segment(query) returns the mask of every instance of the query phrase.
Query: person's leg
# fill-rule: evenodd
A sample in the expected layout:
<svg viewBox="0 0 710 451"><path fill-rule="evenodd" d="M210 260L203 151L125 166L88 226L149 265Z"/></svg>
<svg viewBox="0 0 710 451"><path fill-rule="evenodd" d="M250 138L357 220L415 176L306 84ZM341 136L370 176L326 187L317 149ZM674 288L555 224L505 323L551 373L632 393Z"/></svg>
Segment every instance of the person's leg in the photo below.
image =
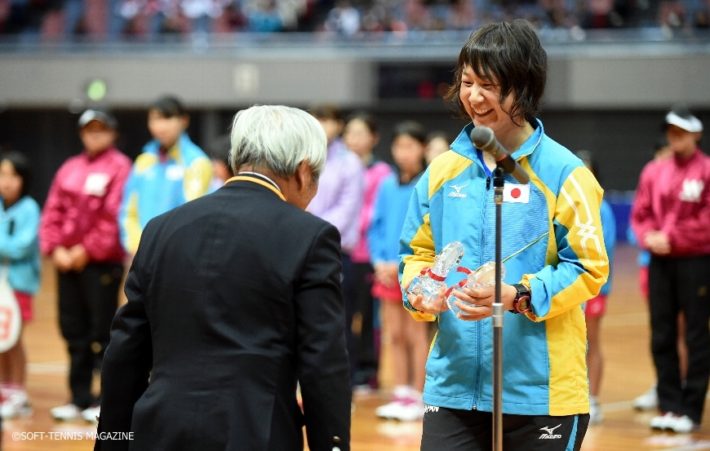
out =
<svg viewBox="0 0 710 451"><path fill-rule="evenodd" d="M358 312L355 297L354 290L355 284L352 261L348 254L343 253L342 260L342 275L343 273L342 288L343 296L345 304L345 320L346 342L349 358L350 367L351 385L353 382L353 377L357 370L357 360L356 335L353 330L353 319Z"/></svg>
<svg viewBox="0 0 710 451"><path fill-rule="evenodd" d="M391 299L382 301L383 330L387 342L389 362L385 365L392 370L392 380L394 387L392 401L379 407L375 411L376 416L383 418L389 418L402 420L402 413L410 403L411 389L408 385L408 377L406 340L404 334L404 323L401 319L400 311L403 309L399 300ZM417 417L422 417L420 412Z"/></svg>
<svg viewBox="0 0 710 451"><path fill-rule="evenodd" d="M6 385L10 379L10 372L11 372L8 354L3 352L0 356L0 385Z"/></svg>
<svg viewBox="0 0 710 451"><path fill-rule="evenodd" d="M24 390L26 383L26 356L22 332L21 331L16 344L6 352L6 361L8 368L8 375L7 384L20 388Z"/></svg>
<svg viewBox="0 0 710 451"><path fill-rule="evenodd" d="M406 313L403 309L401 303L396 300L386 300L382 302L384 334L386 335L390 350L391 364L390 366L393 370L393 382L395 387L408 385L407 353L405 331L406 324L405 320L410 318L403 318L402 312Z"/></svg>
<svg viewBox="0 0 710 451"><path fill-rule="evenodd" d="M4 380L11 385L17 387L24 392L26 385L26 370L27 364L25 348L23 338L23 334L26 325L31 321L33 316L32 303L32 295L25 293L15 291L16 299L20 308L22 322L20 332L17 343L7 352L7 379Z"/></svg>
<svg viewBox="0 0 710 451"><path fill-rule="evenodd" d="M680 312L678 316L677 322L678 326L677 349L679 359L680 373L681 381L685 381L687 375L688 363L688 351L685 340L686 334L685 316L683 312Z"/></svg>
<svg viewBox="0 0 710 451"><path fill-rule="evenodd" d="M92 404L91 387L91 382L93 366L93 356L90 345L90 323L89 312L86 298L83 292L80 273L72 271L65 273L58 273L59 307L59 323L61 332L67 343L70 361L69 376L69 384L71 392L71 403L80 408L85 408Z"/></svg>
<svg viewBox="0 0 710 451"><path fill-rule="evenodd" d="M0 417L8 419L31 414L31 410L25 385L25 372L26 364L23 340L21 331L17 341L13 347L7 351L4 355L8 370L8 379L3 383L2 390L3 399L0 408Z"/></svg>
<svg viewBox="0 0 710 451"><path fill-rule="evenodd" d="M681 408L681 400L682 396L680 374L676 345L677 335L677 319L679 308L673 287L675 283L674 276L675 268L672 260L652 256L649 268L649 299L651 322L651 344L654 363L657 375L657 392L659 400L659 407L662 412L678 412Z"/></svg>
<svg viewBox="0 0 710 451"><path fill-rule="evenodd" d="M587 355L587 363L589 375L590 387L590 392L593 397L599 397L601 382L603 371L603 358L600 345L600 331L601 317L592 317L588 316L586 319L587 329L588 348Z"/></svg>
<svg viewBox="0 0 710 451"><path fill-rule="evenodd" d="M374 312L374 301L371 293L373 273L372 266L368 263L359 263L354 265L354 278L356 286L354 288L356 303L361 316L361 323L359 340L357 348L357 365L358 371L355 376L356 384L368 384L375 388L378 386L377 380L378 358L375 345Z"/></svg>
<svg viewBox="0 0 710 451"><path fill-rule="evenodd" d="M82 273L82 281L85 294L88 300L88 306L90 321L90 344L93 357L92 368L100 370L104 352L108 344L110 336L110 327L118 305L118 296L124 267L120 264L104 263L106 264L89 264ZM94 403L98 402L94 399Z"/></svg>
<svg viewBox="0 0 710 451"><path fill-rule="evenodd" d="M411 378L411 386L419 392L423 392L426 370L426 361L428 356L429 346L428 322L413 321L406 310L400 309L402 315L404 316L403 321L407 328L408 352L412 377Z"/></svg>
<svg viewBox="0 0 710 451"><path fill-rule="evenodd" d="M698 257L678 260L678 273L679 279L677 295L684 313L686 326L685 338L688 354L688 364L685 382L683 386L682 409L679 413L686 415L697 425L701 422L710 372L710 331L708 327L710 316L710 257Z"/></svg>

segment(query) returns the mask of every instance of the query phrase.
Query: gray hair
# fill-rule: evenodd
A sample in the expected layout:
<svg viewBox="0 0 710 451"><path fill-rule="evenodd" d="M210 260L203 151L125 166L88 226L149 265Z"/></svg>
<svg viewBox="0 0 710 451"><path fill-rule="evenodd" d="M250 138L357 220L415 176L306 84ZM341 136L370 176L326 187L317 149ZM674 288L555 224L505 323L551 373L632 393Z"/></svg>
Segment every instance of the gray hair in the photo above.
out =
<svg viewBox="0 0 710 451"><path fill-rule="evenodd" d="M306 160L316 177L321 173L325 164L327 140L323 127L311 114L296 108L279 105L257 105L238 112L234 117L231 134L230 163L236 174L240 166L247 165L267 169L282 177L289 177L296 173L299 164Z"/></svg>

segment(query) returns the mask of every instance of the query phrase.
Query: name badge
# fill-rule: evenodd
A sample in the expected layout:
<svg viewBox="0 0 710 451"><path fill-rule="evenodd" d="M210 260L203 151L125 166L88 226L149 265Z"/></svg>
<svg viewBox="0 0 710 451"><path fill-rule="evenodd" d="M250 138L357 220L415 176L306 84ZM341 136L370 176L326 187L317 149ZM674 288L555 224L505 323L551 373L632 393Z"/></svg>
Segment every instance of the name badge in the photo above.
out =
<svg viewBox="0 0 710 451"><path fill-rule="evenodd" d="M179 165L175 164L167 167L166 172L166 178L169 180L181 180L184 176L184 168Z"/></svg>
<svg viewBox="0 0 710 451"><path fill-rule="evenodd" d="M530 187L528 184L521 184L505 183L504 187L503 196L503 201L509 203L529 203Z"/></svg>
<svg viewBox="0 0 710 451"><path fill-rule="evenodd" d="M88 195L103 197L106 193L107 186L109 182L109 175L104 173L89 173L85 181L84 188L84 193Z"/></svg>

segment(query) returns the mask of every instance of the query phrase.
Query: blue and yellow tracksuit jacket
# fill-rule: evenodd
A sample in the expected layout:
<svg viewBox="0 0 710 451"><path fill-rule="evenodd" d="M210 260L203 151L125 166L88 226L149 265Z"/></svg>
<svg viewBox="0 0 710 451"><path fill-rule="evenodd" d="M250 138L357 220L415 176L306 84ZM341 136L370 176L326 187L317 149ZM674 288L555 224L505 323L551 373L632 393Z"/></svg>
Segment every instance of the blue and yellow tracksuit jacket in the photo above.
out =
<svg viewBox="0 0 710 451"><path fill-rule="evenodd" d="M604 244L600 219L600 207L603 191L591 173L577 157L544 134L542 123L537 121L534 133L513 155L531 177L530 185L517 185L512 177L506 174L506 191L502 211L502 252L505 268L504 283L525 283L531 290L532 313L525 315L506 312L504 316L503 339L503 412L507 414L542 415L570 415L589 412L585 322L582 304L597 294L607 278L609 266ZM424 268L431 266L435 256L448 242L461 241L466 249L461 264L472 269L495 259L495 208L491 174L468 136L473 126L469 123L452 144L451 149L434 160L415 188L401 235L400 276L403 287ZM433 341L427 363L424 402L430 405L458 409L492 410L492 318L479 321L462 321L448 310L436 316L416 312L405 298L404 305L417 320L438 321L438 332ZM447 277L449 287L465 276L458 272Z"/></svg>
<svg viewBox="0 0 710 451"><path fill-rule="evenodd" d="M191 141L187 134L183 133L176 144L167 153L161 161L158 141L148 142L136 160L124 188L123 198L119 214L119 220L122 246L131 254L136 253L142 231L150 219L207 193L212 179L212 163L203 151Z"/></svg>

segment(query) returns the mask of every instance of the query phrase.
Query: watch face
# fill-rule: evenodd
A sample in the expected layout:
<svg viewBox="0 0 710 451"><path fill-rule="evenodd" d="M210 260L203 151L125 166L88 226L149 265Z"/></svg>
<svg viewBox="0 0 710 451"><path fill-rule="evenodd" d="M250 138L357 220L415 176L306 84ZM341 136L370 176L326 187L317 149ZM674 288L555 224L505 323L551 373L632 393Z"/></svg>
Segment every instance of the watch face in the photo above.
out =
<svg viewBox="0 0 710 451"><path fill-rule="evenodd" d="M528 295L524 295L519 298L517 305L517 310L522 313L531 311L530 310L530 298Z"/></svg>

